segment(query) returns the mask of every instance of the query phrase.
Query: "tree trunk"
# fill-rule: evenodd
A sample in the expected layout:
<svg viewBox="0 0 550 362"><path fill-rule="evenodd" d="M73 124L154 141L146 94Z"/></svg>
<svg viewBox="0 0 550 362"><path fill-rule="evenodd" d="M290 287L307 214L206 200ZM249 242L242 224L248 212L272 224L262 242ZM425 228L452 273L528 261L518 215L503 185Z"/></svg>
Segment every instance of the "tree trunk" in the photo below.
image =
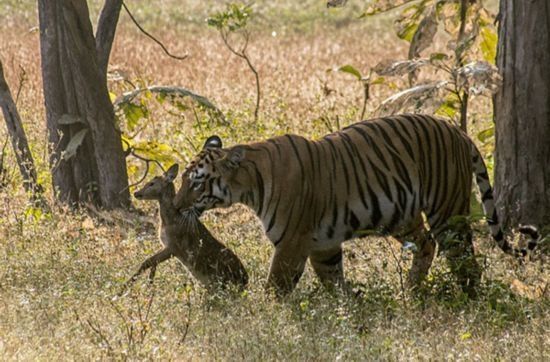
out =
<svg viewBox="0 0 550 362"><path fill-rule="evenodd" d="M50 158L56 196L62 201L71 204L86 202L109 209L129 205L128 180L125 159L121 143L120 132L115 125L113 108L109 97L105 79L100 70L87 4L85 0L39 0L39 17L43 83L49 140L53 147ZM76 140L85 133L82 143Z"/></svg>
<svg viewBox="0 0 550 362"><path fill-rule="evenodd" d="M499 42L498 47L497 62L503 81L503 87L495 98L496 143L495 188L500 215L504 225L508 227L515 226L519 223L531 223L541 226L550 224L550 3L546 0L517 1L513 0L501 0L500 5Z"/></svg>
<svg viewBox="0 0 550 362"><path fill-rule="evenodd" d="M41 198L42 191L42 187L38 184L36 171L33 159L22 123L14 101L4 76L2 63L0 60L0 107L3 113L8 131L20 171L23 178L23 185L26 191L30 193L33 200L42 202L45 206L45 201Z"/></svg>

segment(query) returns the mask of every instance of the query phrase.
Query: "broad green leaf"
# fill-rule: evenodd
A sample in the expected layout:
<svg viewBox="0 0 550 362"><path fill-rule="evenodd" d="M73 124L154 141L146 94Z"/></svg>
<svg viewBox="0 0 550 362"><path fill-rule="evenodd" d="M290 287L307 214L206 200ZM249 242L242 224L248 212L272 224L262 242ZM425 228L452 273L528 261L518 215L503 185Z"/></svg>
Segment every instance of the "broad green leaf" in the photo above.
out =
<svg viewBox="0 0 550 362"><path fill-rule="evenodd" d="M494 126L491 126L491 127L482 131L478 133L477 137L482 143L486 143L488 140L494 136L495 129Z"/></svg>
<svg viewBox="0 0 550 362"><path fill-rule="evenodd" d="M62 153L62 157L64 160L68 160L76 154L78 148L82 143L88 131L88 129L83 129L79 131L70 139L70 140L66 148Z"/></svg>
<svg viewBox="0 0 550 362"><path fill-rule="evenodd" d="M410 23L405 26L399 30L398 31L397 33L398 37L409 42L411 42L417 30L419 25L415 23Z"/></svg>
<svg viewBox="0 0 550 362"><path fill-rule="evenodd" d="M345 65L339 68L338 67L338 71L345 73L351 74L359 80L361 80L362 76L360 72L355 68L351 65Z"/></svg>

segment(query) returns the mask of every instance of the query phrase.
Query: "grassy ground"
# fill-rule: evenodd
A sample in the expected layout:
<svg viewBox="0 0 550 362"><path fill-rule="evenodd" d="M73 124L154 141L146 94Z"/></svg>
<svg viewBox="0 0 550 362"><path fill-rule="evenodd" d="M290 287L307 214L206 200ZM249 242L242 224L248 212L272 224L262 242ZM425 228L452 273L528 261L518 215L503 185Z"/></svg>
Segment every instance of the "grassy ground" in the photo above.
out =
<svg viewBox="0 0 550 362"><path fill-rule="evenodd" d="M476 248L483 257L485 272L479 300L468 301L457 289L442 258L436 258L428 283L428 291L418 299L402 291L400 278L410 263L410 255L402 255L398 245L390 239L368 238L346 244L346 275L362 294L354 299L323 291L309 269L291 297L279 303L263 292L271 249L256 218L242 207L211 212L204 218L209 229L241 257L252 279L247 291L210 295L174 260L160 266L154 287L141 280L123 297L116 297L123 283L143 259L159 249L154 225L155 205L144 202L135 203L148 217L121 213L103 214L101 219L55 207L51 215L40 215L27 205L12 155L8 151L7 166L13 179L0 193L0 356L4 359L30 360L81 359L261 359L320 360L353 359L550 360L549 268L542 259L521 266L492 247L484 225L477 226ZM135 137L135 141L161 140L179 152L167 154L166 163L177 161L184 163L210 133L222 134L228 145L287 132L316 136L359 119L362 89L352 79L325 71L341 64L353 64L362 71L382 60L404 58L407 47L386 27L392 23L387 17L365 22L351 17L361 7L356 4L342 12L325 10L323 1L287 2L256 1L259 17L255 24L249 52L261 75L263 95L259 124L253 122L254 82L245 65L226 51L214 30L206 28L202 20L219 3L212 1L164 1L160 1L161 10L152 7L158 2L135 1L130 4L136 14L175 53L190 53L190 58L182 62L166 58L155 44L143 37L123 14L112 57L111 68L136 84L174 84L186 87L212 99L227 115L231 127L188 114L189 110L152 104L147 126ZM34 1L0 1L0 54L12 92L16 93L23 78L18 104L44 184L49 187L40 74L37 23ZM488 127L491 107L481 100L474 105L471 116L476 128ZM368 109L369 115L393 89L375 88ZM109 85L115 96L131 88L125 81L111 80ZM143 173L143 164L130 160L133 181ZM90 2L95 15L100 1Z"/></svg>

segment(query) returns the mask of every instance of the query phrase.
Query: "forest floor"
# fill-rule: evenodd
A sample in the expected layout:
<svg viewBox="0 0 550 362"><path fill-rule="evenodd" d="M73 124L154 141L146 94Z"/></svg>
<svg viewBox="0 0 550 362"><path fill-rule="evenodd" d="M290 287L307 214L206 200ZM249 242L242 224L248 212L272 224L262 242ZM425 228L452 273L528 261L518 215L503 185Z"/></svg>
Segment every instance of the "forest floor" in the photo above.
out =
<svg viewBox="0 0 550 362"><path fill-rule="evenodd" d="M475 225L475 247L485 271L479 297L469 301L456 287L443 257L436 257L423 295L412 297L401 285L412 258L391 238L364 238L345 244L346 276L361 293L357 299L331 293L321 287L309 267L294 293L280 302L263 292L272 248L255 216L243 207L208 212L203 219L212 233L236 252L250 273L249 287L243 292L231 291L209 295L175 259L160 266L153 286L140 279L124 296L117 296L123 284L144 259L160 249L156 231L156 204L133 200L143 214L72 211L53 204L48 163L40 64L38 21L35 1L0 0L0 55L11 91L18 96L18 107L53 211L45 215L28 204L10 147L6 148L5 165L10 180L0 193L0 354L3 360L115 359L230 360L354 360L377 359L402 360L550 360L550 271L543 258L537 257L522 266L495 248L483 221ZM254 79L242 60L228 53L215 29L208 28L203 19L220 6L219 2L194 0L150 2L141 0L128 3L144 26L164 42L173 54L190 54L185 61L172 60L138 30L123 12L111 58L109 87L115 98L136 85L179 85L207 97L225 113L228 124L211 118L186 100L174 106L144 100L144 119L121 119L121 127L134 143L146 147L144 155L159 159L167 166L176 161L184 165L210 134L219 134L227 146L289 132L316 137L360 119L362 86L349 75L327 71L348 63L363 72L383 60L406 58L407 44L395 36L391 16L357 19L363 5L353 2L343 10L327 10L324 1L280 2L256 1L257 19L252 22L249 53L261 76L262 98L259 121L254 122ZM491 126L491 109L489 101L479 98L470 110L472 135ZM381 101L396 91L394 86L373 87L366 115L373 116ZM145 166L137 159L128 159L131 182L140 179ZM101 1L90 1L93 20L97 14ZM488 154L492 148L491 139L479 145ZM0 127L0 141L6 137L5 127Z"/></svg>

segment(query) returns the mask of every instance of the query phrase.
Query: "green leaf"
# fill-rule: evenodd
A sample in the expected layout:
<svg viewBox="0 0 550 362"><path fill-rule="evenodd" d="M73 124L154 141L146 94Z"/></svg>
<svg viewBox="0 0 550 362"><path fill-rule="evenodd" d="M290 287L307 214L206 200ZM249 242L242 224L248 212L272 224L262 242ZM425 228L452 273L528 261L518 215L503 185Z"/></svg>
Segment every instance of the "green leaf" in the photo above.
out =
<svg viewBox="0 0 550 362"><path fill-rule="evenodd" d="M448 59L449 57L447 54L443 53L432 53L430 56L430 61L433 62L442 61Z"/></svg>
<svg viewBox="0 0 550 362"><path fill-rule="evenodd" d="M142 142L134 143L133 146L134 151L138 153L139 155L152 160L158 161L162 163L173 163L175 159L175 156L177 153L172 147L166 144L154 141L148 141L146 142Z"/></svg>
<svg viewBox="0 0 550 362"><path fill-rule="evenodd" d="M127 126L130 131L133 131L136 127L141 119L147 118L149 114L149 110L144 104L140 103L139 105L129 102L121 104L121 108L123 112L125 118L127 122Z"/></svg>
<svg viewBox="0 0 550 362"><path fill-rule="evenodd" d="M117 113L122 111L126 117L126 108L129 103L136 107L141 107L141 110L147 118L149 114L148 108L142 103L138 106L135 105L135 99L145 92L152 93L154 97L159 103L168 102L178 108L178 102L183 105L179 100L189 97L201 107L208 112L209 116L221 121L226 122L224 113L219 109L208 99L189 90L182 87L172 86L150 86L152 87L143 88L122 94L114 103L114 108ZM133 117L139 117L139 110L138 114Z"/></svg>
<svg viewBox="0 0 550 362"><path fill-rule="evenodd" d="M495 129L494 126L491 126L491 127L478 133L477 137L482 143L486 143L488 140L494 136Z"/></svg>
<svg viewBox="0 0 550 362"><path fill-rule="evenodd" d="M206 19L207 25L215 28L219 30L225 30L230 32L234 32L247 26L248 21L252 14L252 9L250 5L245 5L237 3L229 3L227 6L225 11L215 13Z"/></svg>
<svg viewBox="0 0 550 362"><path fill-rule="evenodd" d="M481 28L480 34L481 36L480 48L483 55L484 60L494 65L496 57L496 51L498 38L496 32L493 28L488 26L485 26Z"/></svg>
<svg viewBox="0 0 550 362"><path fill-rule="evenodd" d="M451 93L447 95L444 101L435 112L435 114L451 118L455 117L458 112L460 108L460 101L456 95Z"/></svg>
<svg viewBox="0 0 550 362"><path fill-rule="evenodd" d="M359 80L363 79L362 78L362 76L360 72L355 68L351 65L345 65L339 68L338 67L338 71L345 73L351 74Z"/></svg>
<svg viewBox="0 0 550 362"><path fill-rule="evenodd" d="M68 160L76 154L78 148L82 143L88 131L88 129L83 129L79 131L70 139L70 140L66 148L62 153L62 157L64 160Z"/></svg>
<svg viewBox="0 0 550 362"><path fill-rule="evenodd" d="M418 28L418 24L414 23L412 23L407 25L401 29L397 32L398 37L409 42L411 42Z"/></svg>
<svg viewBox="0 0 550 362"><path fill-rule="evenodd" d="M370 85L373 85L384 84L385 80L385 77L377 77L377 78L371 81L370 80Z"/></svg>

